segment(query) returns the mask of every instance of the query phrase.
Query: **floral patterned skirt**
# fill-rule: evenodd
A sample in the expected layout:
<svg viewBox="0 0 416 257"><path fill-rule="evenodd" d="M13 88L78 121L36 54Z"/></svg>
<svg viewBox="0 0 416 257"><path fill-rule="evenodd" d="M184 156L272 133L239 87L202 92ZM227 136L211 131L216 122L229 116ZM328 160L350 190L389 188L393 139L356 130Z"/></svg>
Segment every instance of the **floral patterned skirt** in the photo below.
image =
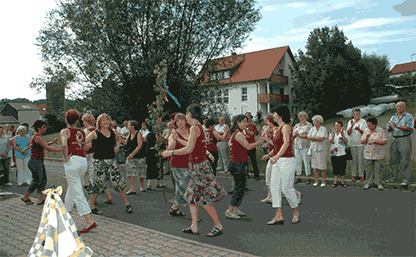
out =
<svg viewBox="0 0 416 257"><path fill-rule="evenodd" d="M198 164L189 164L190 178L184 197L186 201L190 204L199 206L203 206L208 205L221 200L228 194L223 187L216 180L211 167L208 160L203 162Z"/></svg>
<svg viewBox="0 0 416 257"><path fill-rule="evenodd" d="M117 192L121 192L127 185L119 170L119 166L115 159L93 159L93 167L88 177L88 182L87 193L92 194L103 193L106 188L110 186Z"/></svg>
<svg viewBox="0 0 416 257"><path fill-rule="evenodd" d="M133 158L131 161L127 159L126 162L126 176L129 177L134 177L145 178L146 176L146 171L147 167L146 162L146 157L142 158Z"/></svg>

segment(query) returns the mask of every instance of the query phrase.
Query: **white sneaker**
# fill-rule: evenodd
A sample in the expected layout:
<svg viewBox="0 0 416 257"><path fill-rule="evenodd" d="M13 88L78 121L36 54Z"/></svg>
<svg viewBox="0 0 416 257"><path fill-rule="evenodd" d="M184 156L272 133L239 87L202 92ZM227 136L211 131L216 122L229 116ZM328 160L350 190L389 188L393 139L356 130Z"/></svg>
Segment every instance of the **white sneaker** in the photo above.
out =
<svg viewBox="0 0 416 257"><path fill-rule="evenodd" d="M261 203L268 203L272 202L271 198L266 197L265 199L261 200Z"/></svg>
<svg viewBox="0 0 416 257"><path fill-rule="evenodd" d="M321 183L321 186L322 188L326 186L326 185L325 181L324 183Z"/></svg>
<svg viewBox="0 0 416 257"><path fill-rule="evenodd" d="M240 210L238 208L234 210L234 213L238 215L239 216L246 216L245 213L244 213Z"/></svg>
<svg viewBox="0 0 416 257"><path fill-rule="evenodd" d="M8 186L13 186L13 183L9 182L4 185Z"/></svg>
<svg viewBox="0 0 416 257"><path fill-rule="evenodd" d="M233 212L231 212L227 209L225 213L225 215L227 218L234 219L240 219L240 216L239 216Z"/></svg>

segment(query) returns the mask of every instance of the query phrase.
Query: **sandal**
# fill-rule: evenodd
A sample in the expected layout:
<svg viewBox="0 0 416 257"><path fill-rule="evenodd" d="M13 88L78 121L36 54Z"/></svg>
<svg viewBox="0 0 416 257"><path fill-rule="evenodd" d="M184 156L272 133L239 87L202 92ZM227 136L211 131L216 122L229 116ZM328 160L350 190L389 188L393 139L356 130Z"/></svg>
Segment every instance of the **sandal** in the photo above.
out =
<svg viewBox="0 0 416 257"><path fill-rule="evenodd" d="M363 188L364 190L368 190L370 187L369 183L368 185L367 183Z"/></svg>
<svg viewBox="0 0 416 257"><path fill-rule="evenodd" d="M306 182L307 185L310 185L310 179L307 179Z"/></svg>
<svg viewBox="0 0 416 257"><path fill-rule="evenodd" d="M385 190L384 189L382 185L378 185L378 190L383 191L381 190Z"/></svg>
<svg viewBox="0 0 416 257"><path fill-rule="evenodd" d="M176 210L172 208L171 209L169 214L174 217L184 216L186 215L178 210L180 209L176 209Z"/></svg>
<svg viewBox="0 0 416 257"><path fill-rule="evenodd" d="M336 182L334 182L332 186L332 188L334 188L338 186L338 183Z"/></svg>
<svg viewBox="0 0 416 257"><path fill-rule="evenodd" d="M190 227L189 227L185 229L182 229L182 233L183 232L188 234L199 235L199 231L198 231L194 233Z"/></svg>
<svg viewBox="0 0 416 257"><path fill-rule="evenodd" d="M126 211L129 213L133 213L133 209L131 205L127 205L126 207Z"/></svg>
<svg viewBox="0 0 416 257"><path fill-rule="evenodd" d="M111 199L106 199L108 200L104 201L104 203L109 204L114 204L112 202L114 201Z"/></svg>
<svg viewBox="0 0 416 257"><path fill-rule="evenodd" d="M35 203L29 199L29 198L25 200L22 198L20 199L28 205L31 205Z"/></svg>
<svg viewBox="0 0 416 257"><path fill-rule="evenodd" d="M171 199L170 201L169 199L169 203L173 204L174 200L175 199Z"/></svg>
<svg viewBox="0 0 416 257"><path fill-rule="evenodd" d="M352 177L351 181L354 182L357 180L355 177Z"/></svg>
<svg viewBox="0 0 416 257"><path fill-rule="evenodd" d="M205 236L210 237L215 237L223 233L223 228L221 229L217 228L219 227L215 227Z"/></svg>
<svg viewBox="0 0 416 257"><path fill-rule="evenodd" d="M149 190L152 190L151 186L150 185L145 189Z"/></svg>
<svg viewBox="0 0 416 257"><path fill-rule="evenodd" d="M298 213L298 215L294 215L292 220L291 221L292 224L296 224L300 222L299 215Z"/></svg>
<svg viewBox="0 0 416 257"><path fill-rule="evenodd" d="M43 202L38 202L35 204L39 205L43 205L45 202L45 200L41 201Z"/></svg>
<svg viewBox="0 0 416 257"><path fill-rule="evenodd" d="M164 184L159 184L155 187L158 188L164 188L167 186Z"/></svg>
<svg viewBox="0 0 416 257"><path fill-rule="evenodd" d="M96 208L91 209L91 213L98 215L102 215L103 213L103 212L99 210L99 209L95 207Z"/></svg>
<svg viewBox="0 0 416 257"><path fill-rule="evenodd" d="M347 185L343 180L341 184L342 187L347 188Z"/></svg>

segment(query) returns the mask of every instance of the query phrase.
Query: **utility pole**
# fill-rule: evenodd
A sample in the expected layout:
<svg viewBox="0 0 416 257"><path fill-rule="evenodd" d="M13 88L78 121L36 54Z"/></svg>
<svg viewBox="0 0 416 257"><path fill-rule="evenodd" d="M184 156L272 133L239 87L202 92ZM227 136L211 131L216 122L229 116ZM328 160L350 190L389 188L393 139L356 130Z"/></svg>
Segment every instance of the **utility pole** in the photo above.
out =
<svg viewBox="0 0 416 257"><path fill-rule="evenodd" d="M416 55L416 53L412 54L411 55L411 74L410 72L411 80L411 88L413 84L413 82L412 84L413 80L412 77L413 79L413 75L412 72L413 74L412 67L412 59L413 55Z"/></svg>

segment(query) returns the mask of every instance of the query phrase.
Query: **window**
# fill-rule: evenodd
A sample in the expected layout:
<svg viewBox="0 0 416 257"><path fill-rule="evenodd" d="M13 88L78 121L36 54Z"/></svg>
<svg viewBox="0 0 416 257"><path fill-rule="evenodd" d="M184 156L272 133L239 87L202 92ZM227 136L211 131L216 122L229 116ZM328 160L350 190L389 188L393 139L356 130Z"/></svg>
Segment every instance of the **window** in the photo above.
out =
<svg viewBox="0 0 416 257"><path fill-rule="evenodd" d="M217 95L216 100L217 98L217 103L221 103L222 101L222 93L220 89L217 93Z"/></svg>
<svg viewBox="0 0 416 257"><path fill-rule="evenodd" d="M223 78L223 73L222 72L218 72L216 75L216 79L218 80L222 80Z"/></svg>
<svg viewBox="0 0 416 257"><path fill-rule="evenodd" d="M225 79L229 79L230 78L230 74L229 71L224 71L224 76L223 74L224 78Z"/></svg>
<svg viewBox="0 0 416 257"><path fill-rule="evenodd" d="M225 103L229 103L229 100L228 89L224 89L223 92L223 102Z"/></svg>
<svg viewBox="0 0 416 257"><path fill-rule="evenodd" d="M242 102L246 102L248 100L247 87L243 87L242 89L241 87L242 97Z"/></svg>
<svg viewBox="0 0 416 257"><path fill-rule="evenodd" d="M212 81L216 79L216 74L215 73L211 73L210 76L210 80Z"/></svg>

